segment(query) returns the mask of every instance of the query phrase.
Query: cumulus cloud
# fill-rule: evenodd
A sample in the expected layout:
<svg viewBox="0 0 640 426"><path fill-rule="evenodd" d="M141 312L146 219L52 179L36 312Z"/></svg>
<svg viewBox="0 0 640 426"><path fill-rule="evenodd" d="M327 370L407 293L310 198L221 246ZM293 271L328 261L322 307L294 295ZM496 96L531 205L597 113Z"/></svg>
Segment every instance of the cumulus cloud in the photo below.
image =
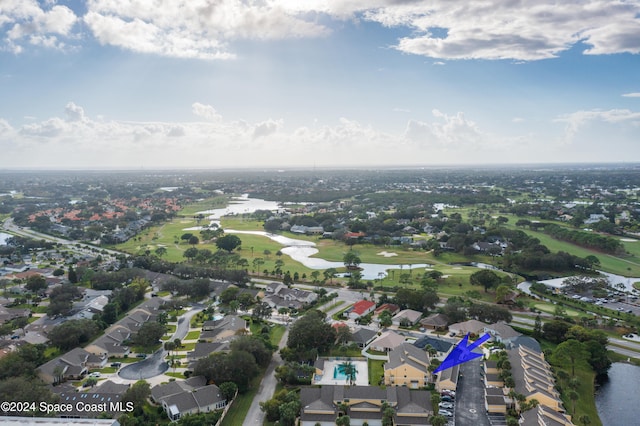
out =
<svg viewBox="0 0 640 426"><path fill-rule="evenodd" d="M174 122L149 121L145 122L109 120L93 116L79 105L69 101L64 110L65 115L15 126L0 118L0 143L5 149L5 155L0 158L0 167L48 167L58 164L67 167L140 167L142 160L155 167L242 167L288 165L304 166L314 164L332 166L369 165L399 165L403 164L503 162L526 158L536 161L531 154L543 155L538 161L548 159L538 136L524 129L525 134L512 136L494 135L461 112L450 114L434 109L430 117L408 121L403 131L385 132L373 125L344 117L331 124L320 123L288 129L282 119L270 119L252 122L241 120L233 121L222 119ZM565 124L568 132L576 132L591 121L640 124L640 113L624 110L582 111L561 117L556 120ZM200 111L200 116L210 116L215 110L207 105L196 103L191 108ZM624 152L610 148L617 141L611 140L607 153ZM591 159L600 159L601 153L593 153Z"/></svg>
<svg viewBox="0 0 640 426"><path fill-rule="evenodd" d="M198 102L192 103L192 113L197 116L204 118L211 121L220 121L223 117L210 105L206 105Z"/></svg>
<svg viewBox="0 0 640 426"><path fill-rule="evenodd" d="M570 144L574 139L579 130L591 123L596 122L600 122L612 124L627 123L634 125L640 125L640 112L636 112L626 109L613 109L609 110L600 110L578 111L558 117L553 121L565 124L565 128L563 141Z"/></svg>
<svg viewBox="0 0 640 426"><path fill-rule="evenodd" d="M621 95L624 97L636 98L640 98L640 92L634 92L632 93L628 93Z"/></svg>
<svg viewBox="0 0 640 426"><path fill-rule="evenodd" d="M560 2L545 0L534 2L524 2L497 0L461 3L444 0L397 3L390 0L389 4L363 11L364 18L387 27L407 27L413 29L413 34L400 39L395 47L403 52L445 59L505 59L529 61L552 58L580 43L590 46L584 54L640 53L640 1L575 0Z"/></svg>
<svg viewBox="0 0 640 426"><path fill-rule="evenodd" d="M229 41L239 39L279 39L293 37L313 37L326 34L328 30L324 27L288 11L272 1L259 1L225 0L213 2L201 0L159 0L153 7L149 7L147 0L93 0L88 5L88 11L83 20L102 44L114 45L137 52L161 54L165 56L206 59L228 59L236 56L227 47Z"/></svg>
<svg viewBox="0 0 640 426"><path fill-rule="evenodd" d="M53 4L47 1L42 5L34 0L3 0L0 4L0 28L4 33L2 48L17 53L22 52L25 44L61 49L66 47L65 40L72 36L72 30L78 19L74 12L66 6Z"/></svg>
<svg viewBox="0 0 640 426"><path fill-rule="evenodd" d="M410 120L406 128L404 136L408 140L422 146L443 149L457 149L467 147L472 147L484 144L487 139L487 135L482 132L474 122L467 119L461 111L451 116L434 109L431 114L438 120L429 122Z"/></svg>
<svg viewBox="0 0 640 426"><path fill-rule="evenodd" d="M65 111L69 121L85 121L85 116L84 109L72 102L70 102L65 106Z"/></svg>
<svg viewBox="0 0 640 426"><path fill-rule="evenodd" d="M534 2L495 0L462 3L448 0L416 0L407 2L395 0L231 0L155 0L152 4L147 0L88 0L85 16L77 17L69 8L50 2L39 3L35 0L3 0L0 4L0 30L5 32L5 48L19 53L26 44L63 48L78 20L82 21L100 43L120 47L131 51L172 57L210 59L230 59L236 57L230 43L242 39L266 39L271 40L302 37L320 37L329 34L331 24L341 20L353 22L367 20L388 28L395 27L409 30L410 35L400 38L393 47L403 52L442 60L473 59L528 61L552 58L576 46L584 45L584 54L597 55L620 53L640 54L640 0L604 0L541 0ZM435 61L433 65L442 65L443 61ZM85 36L79 30L74 36Z"/></svg>
<svg viewBox="0 0 640 426"><path fill-rule="evenodd" d="M253 138L255 139L273 134L279 130L283 125L283 120L272 120L270 119L257 124L253 130Z"/></svg>

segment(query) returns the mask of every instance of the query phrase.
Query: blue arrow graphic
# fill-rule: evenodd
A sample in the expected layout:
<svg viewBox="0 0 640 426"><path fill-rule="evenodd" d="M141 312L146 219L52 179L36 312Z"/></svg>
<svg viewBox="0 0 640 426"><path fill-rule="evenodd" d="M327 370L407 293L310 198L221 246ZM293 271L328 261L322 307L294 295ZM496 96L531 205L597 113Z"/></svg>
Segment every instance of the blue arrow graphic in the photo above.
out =
<svg viewBox="0 0 640 426"><path fill-rule="evenodd" d="M473 350L491 338L490 334L486 333L474 342L467 346L469 334L464 337L458 345L456 345L446 358L434 372L434 374L452 367L454 366L483 356L482 354L474 353Z"/></svg>

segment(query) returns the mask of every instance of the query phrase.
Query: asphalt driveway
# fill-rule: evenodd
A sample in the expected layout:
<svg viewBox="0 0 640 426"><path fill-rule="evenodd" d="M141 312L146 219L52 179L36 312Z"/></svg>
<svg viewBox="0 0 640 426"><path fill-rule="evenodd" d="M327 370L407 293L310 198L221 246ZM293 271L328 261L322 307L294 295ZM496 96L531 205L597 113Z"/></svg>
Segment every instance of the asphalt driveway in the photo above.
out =
<svg viewBox="0 0 640 426"><path fill-rule="evenodd" d="M477 426L492 426L486 413L484 401L484 385L481 374L481 359L476 359L471 361L461 364L460 368L461 376L459 379L456 393L455 410L455 424L462 426L470 425Z"/></svg>

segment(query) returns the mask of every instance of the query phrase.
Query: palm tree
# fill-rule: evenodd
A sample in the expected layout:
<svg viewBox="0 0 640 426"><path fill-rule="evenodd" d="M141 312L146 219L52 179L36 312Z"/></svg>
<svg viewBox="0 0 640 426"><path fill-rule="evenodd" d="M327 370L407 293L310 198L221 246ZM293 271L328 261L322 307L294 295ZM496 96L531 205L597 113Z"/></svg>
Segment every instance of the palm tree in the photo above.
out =
<svg viewBox="0 0 640 426"><path fill-rule="evenodd" d="M587 425L591 424L591 420L589 416L585 414L583 416L582 414L579 418L580 424L581 422L583 426L587 426Z"/></svg>
<svg viewBox="0 0 640 426"><path fill-rule="evenodd" d="M355 381L357 370L356 366L351 362L345 362L341 364L340 363L340 368L343 374L345 374L347 380L349 381L349 385L353 385Z"/></svg>
<svg viewBox="0 0 640 426"><path fill-rule="evenodd" d="M571 390L568 394L569 397L572 402L572 409L574 416L575 414L575 404L577 400L578 400L580 396L575 390Z"/></svg>

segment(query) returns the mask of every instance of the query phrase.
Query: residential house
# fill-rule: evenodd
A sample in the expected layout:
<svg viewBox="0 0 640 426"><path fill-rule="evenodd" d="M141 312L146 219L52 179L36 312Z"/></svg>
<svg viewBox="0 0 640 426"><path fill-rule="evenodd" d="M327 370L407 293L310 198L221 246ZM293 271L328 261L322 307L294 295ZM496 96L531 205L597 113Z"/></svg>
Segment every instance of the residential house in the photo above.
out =
<svg viewBox="0 0 640 426"><path fill-rule="evenodd" d="M525 400L529 401L535 398L541 405L563 414L565 410L559 394L555 387L555 380L550 365L545 361L543 352L537 352L523 345L507 351L509 360L511 364L512 375L515 383L515 391L525 396Z"/></svg>
<svg viewBox="0 0 640 426"><path fill-rule="evenodd" d="M488 333L492 336L495 341L503 343L508 347L509 347L514 339L522 335L522 334L516 331L510 326L503 321L499 321L499 322L485 326L483 332Z"/></svg>
<svg viewBox="0 0 640 426"><path fill-rule="evenodd" d="M459 376L459 369L460 365L458 364L450 368L445 369L437 373L437 378L435 386L436 390L440 391L445 390L456 390L458 382Z"/></svg>
<svg viewBox="0 0 640 426"><path fill-rule="evenodd" d="M547 426L551 425L556 426L574 426L570 416L550 409L542 405L538 405L532 409L522 413L519 425L522 426Z"/></svg>
<svg viewBox="0 0 640 426"><path fill-rule="evenodd" d="M419 321L422 316L422 312L417 311L409 309L406 309L399 312L392 317L392 321L393 325L398 326L411 326L415 325Z"/></svg>
<svg viewBox="0 0 640 426"><path fill-rule="evenodd" d="M59 413L59 417L70 418L96 418L104 412L116 418L125 412L116 408L125 408L124 403L119 405L125 392L129 388L129 384L118 384L108 380L99 386L90 388L87 392L79 392L75 389L64 388L61 392L56 392L59 396L59 404L68 404L71 410ZM78 403L95 404L104 404L105 410L101 411L93 411L84 409L80 410L77 409L84 407Z"/></svg>
<svg viewBox="0 0 640 426"><path fill-rule="evenodd" d="M400 310L399 306L395 304L387 303L385 303L380 306L374 310L374 316L376 317L380 315L383 311L388 311L392 316L399 312Z"/></svg>
<svg viewBox="0 0 640 426"><path fill-rule="evenodd" d="M485 408L488 413L498 413L506 415L507 411L507 400L511 400L504 393L503 389L498 387L490 388L485 387Z"/></svg>
<svg viewBox="0 0 640 426"><path fill-rule="evenodd" d="M206 385L206 379L202 376L196 376L183 381L175 381L155 386L151 390L151 398L155 402L161 405L172 422L187 414L205 413L217 410L222 409L226 406L226 400L222 395L219 388L215 385Z"/></svg>
<svg viewBox="0 0 640 426"><path fill-rule="evenodd" d="M301 407L300 426L314 426L318 424L325 426L334 425L337 418L342 415L348 415L350 419L350 424L356 426L366 423L372 426L381 425L383 408L386 404L395 410L394 425L423 425L428 424L428 419L433 413L428 391L420 390L413 390L402 387L388 387L384 389L373 386L355 386L325 385L320 387L305 387L301 389L300 397ZM346 413L339 411L346 406Z"/></svg>
<svg viewBox="0 0 640 426"><path fill-rule="evenodd" d="M115 325L110 328L101 336L85 348L89 352L100 355L105 355L108 357L123 357L130 353L130 348L126 343L131 337L131 332L126 327L119 325Z"/></svg>
<svg viewBox="0 0 640 426"><path fill-rule="evenodd" d="M97 356L81 348L75 348L70 351L53 359L37 368L38 376L45 382L49 384L56 384L66 380L73 380L82 379L87 373L90 368L103 368L107 361L106 356Z"/></svg>
<svg viewBox="0 0 640 426"><path fill-rule="evenodd" d="M420 325L424 328L434 330L443 331L447 329L448 318L445 314L436 313L428 316L419 321Z"/></svg>
<svg viewBox="0 0 640 426"><path fill-rule="evenodd" d="M410 343L404 343L389 352L389 361L384 364L384 383L388 386L406 386L414 389L426 386L430 379L431 374L428 370L430 363L429 355L423 350L418 348Z"/></svg>
<svg viewBox="0 0 640 426"><path fill-rule="evenodd" d="M380 335L370 344L370 348L376 351L383 352L388 352L394 349L400 345L405 342L405 337L396 333L396 332L390 330L385 332Z"/></svg>
<svg viewBox="0 0 640 426"><path fill-rule="evenodd" d="M377 337L377 333L371 329L363 328L357 328L352 332L350 341L357 344L361 348L365 347Z"/></svg>
<svg viewBox="0 0 640 426"><path fill-rule="evenodd" d="M414 346L426 351L429 346L437 352L436 355L437 358L442 359L448 354L452 347L453 343L449 341L429 336L424 336L414 342Z"/></svg>
<svg viewBox="0 0 640 426"><path fill-rule="evenodd" d="M318 296L315 292L291 288L281 283L270 283L265 289L266 295L262 301L268 304L272 308L278 309L281 308L291 308L300 309L307 305L312 303L317 300Z"/></svg>
<svg viewBox="0 0 640 426"><path fill-rule="evenodd" d="M221 342L200 342L196 343L193 351L187 352L187 360L189 364L193 363L203 358L207 357L214 352L218 352L229 351L229 342Z"/></svg>
<svg viewBox="0 0 640 426"><path fill-rule="evenodd" d="M236 315L227 315L221 319L205 321L202 327L202 331L200 335L199 340L207 342L220 342L232 340L235 336L243 334L248 334L249 330L247 322L242 318Z"/></svg>
<svg viewBox="0 0 640 426"><path fill-rule="evenodd" d="M367 300L360 300L351 307L344 312L344 316L354 320L367 315L375 310L376 305L374 302Z"/></svg>
<svg viewBox="0 0 640 426"><path fill-rule="evenodd" d="M483 334L484 328L488 325L483 322L475 320L466 321L449 325L449 331L453 332L460 336L466 335L467 333L478 335Z"/></svg>

